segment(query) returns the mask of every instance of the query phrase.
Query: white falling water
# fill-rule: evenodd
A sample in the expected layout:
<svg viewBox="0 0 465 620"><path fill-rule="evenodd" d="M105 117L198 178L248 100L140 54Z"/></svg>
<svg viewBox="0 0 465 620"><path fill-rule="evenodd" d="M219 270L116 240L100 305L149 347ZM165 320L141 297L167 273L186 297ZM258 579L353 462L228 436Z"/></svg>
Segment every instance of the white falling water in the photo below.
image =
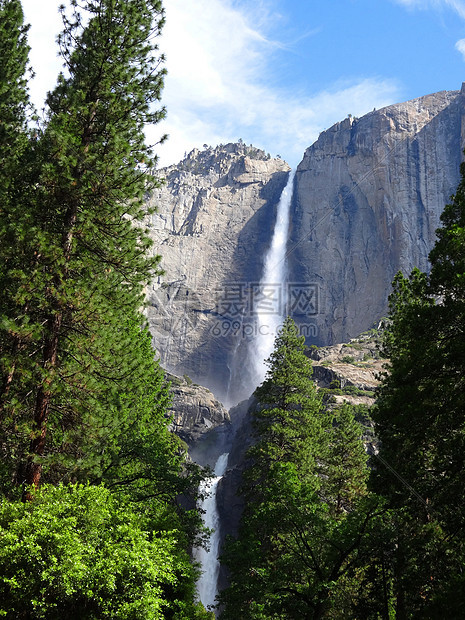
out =
<svg viewBox="0 0 465 620"><path fill-rule="evenodd" d="M288 181L281 195L277 210L277 216L271 245L265 257L263 273L259 288L259 297L255 303L257 319L256 337L251 343L249 348L252 362L252 372L254 376L254 386L260 385L265 376L266 368L264 363L273 351L275 337L284 320L286 313L287 291L287 272L286 249L289 229L290 209L292 198L295 171L291 171Z"/></svg>
<svg viewBox="0 0 465 620"><path fill-rule="evenodd" d="M214 473L214 477L208 479L201 484L200 491L208 493L206 497L200 504L200 508L205 511L203 521L207 528L214 530L210 538L210 543L208 551L203 548L196 548L194 551L194 558L201 563L202 574L197 583L197 593L200 600L205 608L214 605L217 592L217 585L219 570L219 562L218 557L220 537L219 528L219 516L217 507L216 494L218 484L226 470L228 459L228 452L220 456L215 464Z"/></svg>

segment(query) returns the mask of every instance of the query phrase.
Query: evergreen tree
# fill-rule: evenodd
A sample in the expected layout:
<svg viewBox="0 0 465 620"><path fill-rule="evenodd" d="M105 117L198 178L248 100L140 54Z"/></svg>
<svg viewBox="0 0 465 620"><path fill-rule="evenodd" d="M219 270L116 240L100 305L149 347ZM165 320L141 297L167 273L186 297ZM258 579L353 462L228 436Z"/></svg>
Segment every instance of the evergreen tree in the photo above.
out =
<svg viewBox="0 0 465 620"><path fill-rule="evenodd" d="M88 617L132 617L199 618L206 615L194 601L195 570L186 552L198 537L200 520L197 511L181 510L179 496L195 495L200 476L198 469L186 462L185 450L168 428L168 387L153 352L142 312L145 284L159 272L159 259L139 221L145 215L144 198L156 182L149 172L157 160L144 140L144 124L159 122L165 110L155 110L165 74L155 43L164 19L160 0L72 0L70 16L62 7L64 29L58 40L65 71L47 98L45 118L36 131L27 130L27 49L20 2L0 2L0 48L11 61L0 68L0 137L2 141L0 243L0 371L0 482L4 508L0 551L3 592L24 617L71 617L85 592ZM101 527L117 528L99 541L105 549L101 582L84 583L80 553ZM73 530L85 494L95 493L95 509L90 509L82 529ZM123 557L132 541L141 554L140 562ZM27 538L35 549L17 553L20 537ZM45 483L67 485L46 492L42 501L39 487ZM75 482L105 486L81 493ZM60 501L69 494L75 498L60 513ZM58 525L61 513L67 518L61 541ZM129 570L135 582L126 584L124 574ZM22 580L25 565L32 572ZM21 508L16 499L21 496L26 505ZM76 559L77 571L67 571ZM101 508L107 502L111 515Z"/></svg>
<svg viewBox="0 0 465 620"><path fill-rule="evenodd" d="M247 475L251 479L262 480L264 476L273 475L273 467L282 463L294 462L297 458L305 457L299 464L302 471L315 472L316 464L315 444L324 437L321 419L317 414L321 407L320 400L316 393L315 385L311 379L312 371L311 363L304 353L304 338L299 336L295 323L288 317L276 339L274 349L266 363L269 367L264 383L254 392L259 404L253 415L253 432L257 443L249 452L254 464Z"/></svg>
<svg viewBox="0 0 465 620"><path fill-rule="evenodd" d="M18 197L25 183L24 179L26 167L24 159L29 143L27 125L29 103L27 89L27 73L29 49L26 38L27 28L23 22L23 13L20 0L1 0L0 5L0 55L2 59L0 70L0 201L1 205L0 230L0 287L2 291L2 304L12 303L8 295L11 282L10 274L19 266L24 258L17 229L16 216ZM0 333L0 344L3 355L1 360L0 407L0 420L2 415L4 404L8 396L15 369L15 355L21 344L21 334L16 330L2 329Z"/></svg>
<svg viewBox="0 0 465 620"><path fill-rule="evenodd" d="M346 403L327 414L329 424L327 431L328 451L324 459L322 472L323 478L320 494L321 498L329 507L331 511L336 517L354 510L362 496L366 495L366 486L368 474L367 463L368 457L362 442L363 429L354 416L358 410Z"/></svg>
<svg viewBox="0 0 465 620"><path fill-rule="evenodd" d="M10 284L2 303L4 336L20 334L28 346L4 353L4 383L10 382L6 420L20 428L15 459L23 462L16 479L26 487L38 485L52 445L61 445L71 430L101 425L102 413L118 407L118 391L127 389L120 384L133 373L138 346L129 344L138 335L127 329L128 321L142 323L143 285L157 273L159 256L149 256L149 241L143 229L133 223L144 215L143 198L153 181L144 171L155 164L149 147L144 144L144 124L160 121L165 111L152 111L152 104L159 99L165 71L159 67L162 58L154 59L156 36L164 21L160 1L138 1L89 0L83 7L90 18L85 27L76 1L70 18L63 14L65 28L59 39L60 51L68 75L60 75L56 88L48 95L46 121L33 148L35 176L24 190L15 217L16 247L20 242L28 259L21 265L6 266L4 277ZM10 372L19 365L22 372Z"/></svg>
<svg viewBox="0 0 465 620"><path fill-rule="evenodd" d="M1 148L0 159L2 203L8 195L8 187L14 183L19 169L15 169L12 175L13 167L27 144L27 122L29 107L29 102L27 88L27 74L29 47L27 43L27 32L28 28L25 24L20 0L0 0L0 51L2 62L0 69L0 142Z"/></svg>
<svg viewBox="0 0 465 620"><path fill-rule="evenodd" d="M451 617L460 617L465 613L464 598L457 593L463 590L464 580L463 574L465 513L463 506L463 470L465 449L465 411L464 388L465 358L464 324L465 206L465 169L462 165L462 179L455 195L441 217L442 227L437 231L438 239L430 255L431 271L429 277L415 269L409 279L399 274L394 282L394 291L391 297L391 325L386 339L385 352L390 359L389 371L383 382L375 413L382 462L377 465L374 487L388 499L397 531L395 553L391 553L390 571L397 617L433 617L446 613Z"/></svg>
<svg viewBox="0 0 465 620"><path fill-rule="evenodd" d="M269 369L265 382L255 391L259 403L253 414L255 444L249 451L249 465L244 475L243 493L246 503L237 540L229 540L222 559L230 571L231 586L220 594L220 602L225 605L221 618L302 618L347 617L353 607L354 591L357 587L357 560L367 545L368 527L376 511L376 503L365 497L366 460L361 439L361 429L354 419L352 410L347 407L334 414L324 412L311 377L311 364L304 352L304 339L299 337L295 323L288 317L276 340L275 348L268 362ZM339 610L341 616L333 616L331 610Z"/></svg>

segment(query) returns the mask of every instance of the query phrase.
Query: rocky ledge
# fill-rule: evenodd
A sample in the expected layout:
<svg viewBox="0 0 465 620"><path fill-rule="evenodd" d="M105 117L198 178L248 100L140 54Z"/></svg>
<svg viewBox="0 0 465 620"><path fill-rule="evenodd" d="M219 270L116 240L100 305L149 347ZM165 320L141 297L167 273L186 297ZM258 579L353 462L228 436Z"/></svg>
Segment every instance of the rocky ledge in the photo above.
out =
<svg viewBox="0 0 465 620"><path fill-rule="evenodd" d="M168 374L167 378L171 383L172 402L169 413L173 416L172 430L184 441L190 446L196 443L202 436L216 428L230 423L229 413L226 409L214 396L211 391L204 387L193 383L189 376L179 377Z"/></svg>
<svg viewBox="0 0 465 620"><path fill-rule="evenodd" d="M373 329L346 343L323 347L311 346L307 353L313 363L313 378L319 390L324 390L325 400L329 405L347 402L354 405L364 405L371 406L374 402L376 389L379 385L386 361L382 356L380 349L381 343L381 335L377 329Z"/></svg>

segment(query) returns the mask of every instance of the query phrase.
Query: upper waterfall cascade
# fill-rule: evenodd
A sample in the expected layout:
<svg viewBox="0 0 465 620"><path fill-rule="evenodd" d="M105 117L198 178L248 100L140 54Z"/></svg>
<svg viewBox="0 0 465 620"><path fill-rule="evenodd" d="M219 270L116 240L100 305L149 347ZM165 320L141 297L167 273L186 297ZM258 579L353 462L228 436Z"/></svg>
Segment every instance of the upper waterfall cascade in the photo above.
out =
<svg viewBox="0 0 465 620"><path fill-rule="evenodd" d="M287 286L288 275L286 250L289 231L290 209L292 200L295 171L291 171L287 183L282 192L277 209L276 221L271 244L265 257L264 266L259 288L259 297L256 301L257 315L257 322L256 337L250 344L251 367L254 388L260 384L265 376L265 361L273 351L275 337L284 320L287 313Z"/></svg>

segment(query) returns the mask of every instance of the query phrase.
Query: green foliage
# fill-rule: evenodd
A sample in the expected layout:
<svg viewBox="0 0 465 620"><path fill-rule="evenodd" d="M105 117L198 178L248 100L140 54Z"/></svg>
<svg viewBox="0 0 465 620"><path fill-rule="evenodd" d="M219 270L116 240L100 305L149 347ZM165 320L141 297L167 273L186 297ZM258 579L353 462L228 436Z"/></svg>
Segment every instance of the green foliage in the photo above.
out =
<svg viewBox="0 0 465 620"><path fill-rule="evenodd" d="M25 138L29 105L26 74L28 63L29 48L26 39L28 27L23 24L23 13L20 0L0 0L0 53L2 60L0 71L0 142L2 149L0 156L2 170L14 164L27 142ZM3 172L1 180L4 184L14 183L14 178L8 178Z"/></svg>
<svg viewBox="0 0 465 620"><path fill-rule="evenodd" d="M352 512L359 499L366 494L366 481L368 476L367 461L367 456L362 442L363 428L355 419L354 410L350 405L345 404L328 414L330 421L327 431L328 451L323 464L323 479L320 494L323 500L328 506L330 511L336 515Z"/></svg>
<svg viewBox="0 0 465 620"><path fill-rule="evenodd" d="M29 49L26 38L27 28L23 23L23 13L20 0L0 0L0 53L2 60L0 71L0 225L0 289L2 290L1 305L7 311L0 314L0 419L4 404L9 392L15 366L14 358L20 341L29 338L28 326L14 328L12 318L17 310L8 293L15 287L15 273L31 260L24 249L24 237L28 232L19 230L18 213L22 208L23 189L29 182L30 159L28 155L30 141L32 137L27 128L29 105L26 74L28 65L28 55Z"/></svg>
<svg viewBox="0 0 465 620"><path fill-rule="evenodd" d="M47 98L43 120L33 131L28 130L27 63L28 48L20 1L0 0L0 204L0 491L2 495L0 544L2 584L0 615L13 618L206 618L210 616L194 600L195 571L186 552L199 536L199 512L181 509L182 497L195 504L200 471L186 460L185 448L170 431L168 386L153 353L143 314L144 287L159 270L159 260L140 221L145 215L144 196L157 182L149 172L157 160L145 142L144 125L164 118L164 108L157 109L165 72L156 42L165 17L160 0L71 0L69 11L61 7L64 28L59 38L60 56L66 69Z"/></svg>
<svg viewBox="0 0 465 620"><path fill-rule="evenodd" d="M152 535L150 525L144 515L135 513L126 501L115 497L104 487L77 486L44 487L31 503L3 502L0 509L0 616L13 619L20 617L56 619L68 617L91 618L152 619L165 617L165 611L170 603L166 600L164 589L175 584L179 568L173 552L176 546L177 531L159 532L157 536Z"/></svg>
<svg viewBox="0 0 465 620"><path fill-rule="evenodd" d="M343 357L342 356L341 362L349 364L351 364L355 362L355 358L353 356L347 355Z"/></svg>
<svg viewBox="0 0 465 620"><path fill-rule="evenodd" d="M368 390L364 390L355 386L351 385L348 385L343 388L342 392L345 394L357 396L364 396L373 397L375 393L374 391Z"/></svg>
<svg viewBox="0 0 465 620"><path fill-rule="evenodd" d="M142 325L143 286L158 269L159 256L149 256L150 242L144 230L132 222L144 216L143 197L153 178L144 173L144 167L153 165L150 148L144 144L144 123L158 121L165 112L152 110L152 104L159 98L164 74L153 54L157 52L153 40L164 20L160 2L90 0L83 5L91 17L84 28L76 2L71 17L64 16L64 29L60 37L60 54L70 75L60 75L55 89L48 95L45 120L36 139L31 140L27 151L32 165L8 220L15 225L4 229L4 240L12 238L15 256L5 255L0 280L4 282L1 310L3 427L14 438L15 452L8 446L3 450L12 458L8 476L36 486L58 450L73 451L78 458L86 449L88 438L99 441L98 434L109 435L115 412L130 408L137 397L130 390L142 391L144 379L137 368L148 370L147 363L140 361L135 324ZM125 426L116 420L115 429Z"/></svg>
<svg viewBox="0 0 465 620"><path fill-rule="evenodd" d="M255 395L260 405L254 413L253 426L257 444L251 450L251 455L261 472L277 461L292 461L295 455L307 452L308 461L307 465L310 469L314 467L314 458L313 451L307 449L323 432L319 418L315 415L321 406L314 384L311 379L312 365L304 352L304 338L299 336L295 324L288 318L276 340L275 347L267 363L269 367L265 381L256 391Z"/></svg>

